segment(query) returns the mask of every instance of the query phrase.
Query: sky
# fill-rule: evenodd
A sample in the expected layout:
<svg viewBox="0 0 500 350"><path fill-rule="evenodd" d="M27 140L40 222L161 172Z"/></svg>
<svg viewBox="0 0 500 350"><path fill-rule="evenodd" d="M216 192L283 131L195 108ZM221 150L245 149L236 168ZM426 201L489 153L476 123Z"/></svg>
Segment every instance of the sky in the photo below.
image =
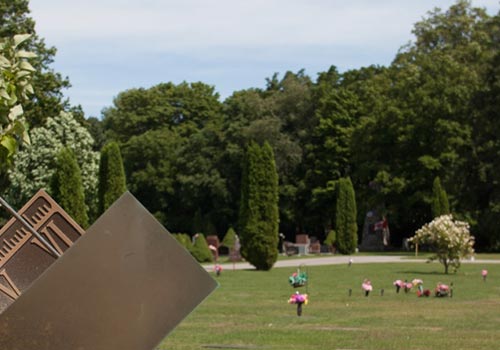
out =
<svg viewBox="0 0 500 350"><path fill-rule="evenodd" d="M389 65L400 48L414 39L411 32L415 23L423 19L427 13L437 7L446 10L455 0L185 0L89 0L81 1L55 0L30 0L30 15L36 22L35 30L48 46L55 46L57 50L51 69L69 78L72 87L63 92L72 105L81 105L87 117L100 117L103 109L113 106L113 99L121 92L134 88L148 88L161 83L202 82L214 87L222 101L236 91L251 88L264 88L267 79L277 72L281 78L287 71L298 72L301 68L313 79L333 65L341 72L371 65ZM473 6L484 7L491 16L499 12L499 0L472 0Z"/></svg>

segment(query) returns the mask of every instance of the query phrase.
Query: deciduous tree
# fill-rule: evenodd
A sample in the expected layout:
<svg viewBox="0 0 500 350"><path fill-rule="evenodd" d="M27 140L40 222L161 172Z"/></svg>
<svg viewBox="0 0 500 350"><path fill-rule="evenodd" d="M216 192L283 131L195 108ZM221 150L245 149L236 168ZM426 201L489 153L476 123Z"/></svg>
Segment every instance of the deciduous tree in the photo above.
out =
<svg viewBox="0 0 500 350"><path fill-rule="evenodd" d="M9 174L11 184L6 192L6 198L14 207L20 207L41 188L48 188L55 166L55 160L60 150L64 147L72 149L75 154L82 175L82 179L87 205L91 213L95 213L97 206L97 193L99 154L93 151L93 140L88 131L77 122L70 113L62 112L59 115L49 118L44 126L31 129L30 133L31 139L31 146L22 148L15 157L15 166Z"/></svg>
<svg viewBox="0 0 500 350"><path fill-rule="evenodd" d="M25 123L23 105L26 105L30 94L33 94L33 89L31 83L32 77L35 70L28 61L37 56L33 53L28 51L22 50L22 44L30 38L30 35L15 35L12 37L0 38L0 192L6 187L7 181L7 170L12 166L14 157L20 146L24 143L29 143L29 138Z"/></svg>
<svg viewBox="0 0 500 350"><path fill-rule="evenodd" d="M0 37L10 37L21 34L32 34L26 43L26 50L36 53L36 58L30 61L34 69L33 74L33 78L34 94L30 96L29 100L24 107L26 119L32 128L44 125L48 117L57 115L64 110L69 110L69 101L64 99L63 90L71 86L67 77L63 77L60 73L55 72L50 66L53 62L57 51L55 47L48 47L45 43L44 39L39 37L35 30L35 21L30 17L29 0L11 0L0 2Z"/></svg>
<svg viewBox="0 0 500 350"><path fill-rule="evenodd" d="M471 256L474 252L474 237L470 235L468 222L455 220L452 215L443 215L436 218L432 221L422 226L409 241L414 244L423 245L428 245L435 254L429 260L438 260L444 267L447 275L451 266L455 272L460 266L460 259L467 258Z"/></svg>

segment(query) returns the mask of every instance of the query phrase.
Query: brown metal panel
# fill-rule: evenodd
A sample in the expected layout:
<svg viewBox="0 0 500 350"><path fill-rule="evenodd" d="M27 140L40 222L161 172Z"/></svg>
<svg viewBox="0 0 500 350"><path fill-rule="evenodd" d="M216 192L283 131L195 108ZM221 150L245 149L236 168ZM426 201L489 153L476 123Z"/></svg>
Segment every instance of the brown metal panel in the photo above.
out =
<svg viewBox="0 0 500 350"><path fill-rule="evenodd" d="M218 285L214 280L167 231L128 191L69 249L36 280L31 287L0 315L0 349L19 350L151 350Z"/></svg>
<svg viewBox="0 0 500 350"><path fill-rule="evenodd" d="M13 217L0 229L0 313L17 299L45 269L49 267L57 258L28 230ZM77 240L85 232L44 190L40 190L19 210L19 214L45 239L61 254Z"/></svg>

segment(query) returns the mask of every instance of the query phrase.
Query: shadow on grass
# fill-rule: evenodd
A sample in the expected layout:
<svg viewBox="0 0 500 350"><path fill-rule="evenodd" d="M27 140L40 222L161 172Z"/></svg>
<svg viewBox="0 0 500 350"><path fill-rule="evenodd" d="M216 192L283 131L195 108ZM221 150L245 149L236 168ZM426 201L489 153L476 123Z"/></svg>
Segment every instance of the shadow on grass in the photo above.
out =
<svg viewBox="0 0 500 350"><path fill-rule="evenodd" d="M444 272L432 271L421 271L409 270L405 270L403 271L399 271L396 273L405 274L411 274L430 275L434 275L451 276L455 274L445 274Z"/></svg>

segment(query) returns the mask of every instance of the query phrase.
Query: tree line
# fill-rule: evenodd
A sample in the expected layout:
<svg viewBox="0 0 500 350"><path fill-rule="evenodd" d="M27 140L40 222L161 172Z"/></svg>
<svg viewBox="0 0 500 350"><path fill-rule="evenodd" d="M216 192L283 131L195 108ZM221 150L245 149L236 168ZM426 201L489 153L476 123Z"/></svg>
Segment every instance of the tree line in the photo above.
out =
<svg viewBox="0 0 500 350"><path fill-rule="evenodd" d="M42 171L35 157L55 147L47 140L53 140L74 150L81 168L86 170L84 191L88 217L91 222L99 216L98 191L99 153L108 142L115 142L120 151L127 187L171 232L217 234L222 238L231 227L244 234L241 200L250 197L243 190L246 182L245 169L249 146L272 149L276 171L278 210L278 230L292 241L296 233L306 233L324 240L331 231L342 225L338 210L339 182L351 181L356 203L356 222L348 221L347 225L362 228L367 211L375 211L389 218L391 242L396 247L425 223L432 220L438 207L452 212L454 216L471 224L471 231L476 237L476 247L483 250L500 250L500 174L499 108L500 104L500 13L492 16L468 2L460 0L444 11L435 8L413 27L414 40L400 49L389 66L371 66L340 72L334 65L312 78L302 71L274 75L266 80L265 87L236 91L222 102L215 88L202 82L162 83L150 88L134 88L121 92L102 113L102 118L84 118L80 108L71 106L60 91L70 83L47 67L56 51L45 48L31 26L27 8L13 16L2 15L0 34L32 33L31 47L38 55L32 84L37 94L26 107L25 117L31 125L30 134L37 147L21 149L16 156L15 168L3 183L4 192L16 191L11 200L29 197L31 184L43 185L41 179L56 168L49 158ZM436 203L436 191L448 195ZM261 178L274 178L274 174L263 172ZM9 11L7 4L1 6L0 13ZM28 1L16 0L13 4L26 5ZM59 130L72 130L73 137ZM47 99L47 109L39 102ZM276 222L273 215L265 220Z"/></svg>

